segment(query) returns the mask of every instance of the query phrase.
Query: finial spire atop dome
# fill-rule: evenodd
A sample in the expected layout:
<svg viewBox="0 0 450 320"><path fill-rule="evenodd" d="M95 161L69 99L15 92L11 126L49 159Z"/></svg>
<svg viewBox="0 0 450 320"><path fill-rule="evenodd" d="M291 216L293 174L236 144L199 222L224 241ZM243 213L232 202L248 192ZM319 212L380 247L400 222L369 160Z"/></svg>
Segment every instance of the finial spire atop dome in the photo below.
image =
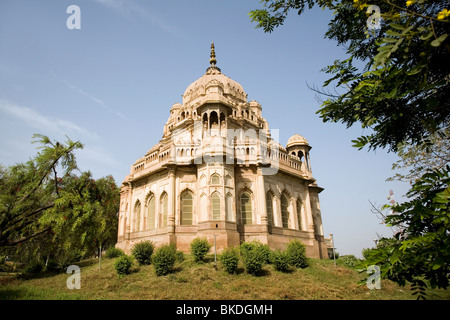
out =
<svg viewBox="0 0 450 320"><path fill-rule="evenodd" d="M215 52L214 42L212 42L211 46L210 61L209 59L210 65L206 71L208 72L209 71L216 70L220 72L220 67L219 69L216 65L217 62Z"/></svg>
<svg viewBox="0 0 450 320"><path fill-rule="evenodd" d="M211 46L210 63L211 65L215 65L217 61L216 59L215 52L214 42L212 42Z"/></svg>

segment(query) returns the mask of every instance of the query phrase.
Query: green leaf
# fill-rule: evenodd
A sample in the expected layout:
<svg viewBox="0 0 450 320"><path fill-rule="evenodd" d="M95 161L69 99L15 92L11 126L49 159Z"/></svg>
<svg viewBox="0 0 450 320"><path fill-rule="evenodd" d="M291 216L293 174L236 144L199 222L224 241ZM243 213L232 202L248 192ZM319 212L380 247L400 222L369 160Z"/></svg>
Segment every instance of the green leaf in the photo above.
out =
<svg viewBox="0 0 450 320"><path fill-rule="evenodd" d="M423 65L419 65L415 67L411 69L411 70L407 72L407 75L414 75L418 73L422 70L424 66Z"/></svg>
<svg viewBox="0 0 450 320"><path fill-rule="evenodd" d="M405 30L405 26L399 24L393 23L388 24L393 28L397 30L401 31Z"/></svg>
<svg viewBox="0 0 450 320"><path fill-rule="evenodd" d="M402 34L392 30L387 30L385 33L388 35L396 37L400 37Z"/></svg>
<svg viewBox="0 0 450 320"><path fill-rule="evenodd" d="M398 39L394 38L382 38L381 41L381 43L394 43L398 41Z"/></svg>
<svg viewBox="0 0 450 320"><path fill-rule="evenodd" d="M439 45L447 38L448 34L444 34L442 35L438 38L431 42L431 45L435 47L441 46Z"/></svg>
<svg viewBox="0 0 450 320"><path fill-rule="evenodd" d="M427 40L433 36L433 32L432 31L430 32L426 35L424 35L420 36L420 40Z"/></svg>

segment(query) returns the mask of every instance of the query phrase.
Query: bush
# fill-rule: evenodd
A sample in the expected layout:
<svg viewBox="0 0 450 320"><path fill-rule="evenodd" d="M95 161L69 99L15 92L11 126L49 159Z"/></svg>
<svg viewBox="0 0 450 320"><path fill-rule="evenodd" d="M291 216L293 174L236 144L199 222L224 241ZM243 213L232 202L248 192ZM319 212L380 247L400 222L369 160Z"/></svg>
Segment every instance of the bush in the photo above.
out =
<svg viewBox="0 0 450 320"><path fill-rule="evenodd" d="M51 259L50 258L47 262L47 265L45 266L45 270L51 272L55 272L60 270L58 266L58 264L55 260Z"/></svg>
<svg viewBox="0 0 450 320"><path fill-rule="evenodd" d="M258 275L261 273L263 265L270 260L271 252L268 246L264 245L255 239L254 241L250 242L246 242L242 243L240 247L240 251L246 271L252 275Z"/></svg>
<svg viewBox="0 0 450 320"><path fill-rule="evenodd" d="M172 269L175 263L177 254L176 253L176 249L171 245L163 245L157 249L153 257L152 262L154 266L155 270L157 276L167 275Z"/></svg>
<svg viewBox="0 0 450 320"><path fill-rule="evenodd" d="M266 244L258 243L257 246L258 246L257 249L258 250L260 251L262 256L263 256L265 263L271 263L271 260L272 252L268 245Z"/></svg>
<svg viewBox="0 0 450 320"><path fill-rule="evenodd" d="M115 258L125 254L121 249L113 247L111 247L107 249L105 254L107 258Z"/></svg>
<svg viewBox="0 0 450 320"><path fill-rule="evenodd" d="M181 251L176 251L176 261L181 263L182 262L185 260L185 256L183 252Z"/></svg>
<svg viewBox="0 0 450 320"><path fill-rule="evenodd" d="M195 262L203 261L204 258L211 248L211 246L207 240L206 238L195 238L191 243L190 245L191 253L194 257Z"/></svg>
<svg viewBox="0 0 450 320"><path fill-rule="evenodd" d="M239 260L239 255L236 249L234 248L226 248L219 256L219 260L226 271L231 274L235 272L237 268Z"/></svg>
<svg viewBox="0 0 450 320"><path fill-rule="evenodd" d="M241 244L240 249L241 255L244 257L249 251L256 250L261 254L263 258L265 263L270 263L271 255L271 251L268 245L267 244L263 244L258 240L254 240L250 242L245 242Z"/></svg>
<svg viewBox="0 0 450 320"><path fill-rule="evenodd" d="M133 257L125 254L122 254L114 263L114 267L116 271L119 276L120 277L130 273L130 270L133 263Z"/></svg>
<svg viewBox="0 0 450 320"><path fill-rule="evenodd" d="M291 270L290 261L290 257L287 252L279 250L275 250L277 251L272 252L271 260L276 270L283 272L290 272Z"/></svg>
<svg viewBox="0 0 450 320"><path fill-rule="evenodd" d="M305 245L298 240L292 240L288 245L286 249L286 254L288 255L289 259L289 264L294 267L299 268L304 268L308 267L308 260L306 256L306 249Z"/></svg>
<svg viewBox="0 0 450 320"><path fill-rule="evenodd" d="M352 268L356 267L356 266L359 261L354 255L347 255L340 257L339 261L340 261L346 266Z"/></svg>
<svg viewBox="0 0 450 320"><path fill-rule="evenodd" d="M143 241L134 245L131 253L132 253L133 257L138 261L140 265L147 265L151 264L151 257L153 253L155 247L152 241Z"/></svg>
<svg viewBox="0 0 450 320"><path fill-rule="evenodd" d="M39 273L43 270L44 266L42 262L35 260L31 260L24 269L23 272L24 275L34 275Z"/></svg>
<svg viewBox="0 0 450 320"><path fill-rule="evenodd" d="M68 268L68 266L72 265L81 260L83 256L81 252L77 250L62 250L64 251L58 253L55 257L55 261L57 265L57 269L62 270L64 270Z"/></svg>
<svg viewBox="0 0 450 320"><path fill-rule="evenodd" d="M262 268L265 262L265 258L260 250L250 250L243 255L243 261L245 268L247 272L248 273L255 276L261 274Z"/></svg>

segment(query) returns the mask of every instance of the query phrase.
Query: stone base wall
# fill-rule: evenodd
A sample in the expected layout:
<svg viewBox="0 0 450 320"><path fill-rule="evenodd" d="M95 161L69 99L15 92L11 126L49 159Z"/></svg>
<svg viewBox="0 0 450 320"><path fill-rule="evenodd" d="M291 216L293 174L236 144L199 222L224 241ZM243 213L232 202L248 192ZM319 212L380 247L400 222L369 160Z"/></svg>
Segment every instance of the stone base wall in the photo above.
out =
<svg viewBox="0 0 450 320"><path fill-rule="evenodd" d="M213 247L216 242L216 247L217 253L221 253L225 248L230 247L238 246L243 242L258 240L262 243L267 244L273 250L279 249L284 250L290 241L296 239L301 241L306 247L306 252L307 256L313 258L328 259L327 248L323 236L315 236L311 233L303 231L260 225L237 225L235 223L220 221L208 221L202 223L197 226L175 226L175 233L168 233L166 228L149 231L143 231L131 233L129 239L122 239L115 245L129 255L134 244L141 241L149 240L155 243L156 247L169 243L174 243L179 250L189 254L191 241L198 237L206 237Z"/></svg>

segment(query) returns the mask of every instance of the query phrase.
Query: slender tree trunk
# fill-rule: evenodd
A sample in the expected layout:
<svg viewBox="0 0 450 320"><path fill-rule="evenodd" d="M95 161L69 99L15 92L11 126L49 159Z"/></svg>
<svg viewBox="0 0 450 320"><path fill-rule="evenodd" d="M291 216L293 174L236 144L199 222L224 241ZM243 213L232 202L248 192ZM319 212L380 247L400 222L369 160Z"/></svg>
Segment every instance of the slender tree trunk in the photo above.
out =
<svg viewBox="0 0 450 320"><path fill-rule="evenodd" d="M102 248L102 243L99 243L99 269L101 269L101 262Z"/></svg>

